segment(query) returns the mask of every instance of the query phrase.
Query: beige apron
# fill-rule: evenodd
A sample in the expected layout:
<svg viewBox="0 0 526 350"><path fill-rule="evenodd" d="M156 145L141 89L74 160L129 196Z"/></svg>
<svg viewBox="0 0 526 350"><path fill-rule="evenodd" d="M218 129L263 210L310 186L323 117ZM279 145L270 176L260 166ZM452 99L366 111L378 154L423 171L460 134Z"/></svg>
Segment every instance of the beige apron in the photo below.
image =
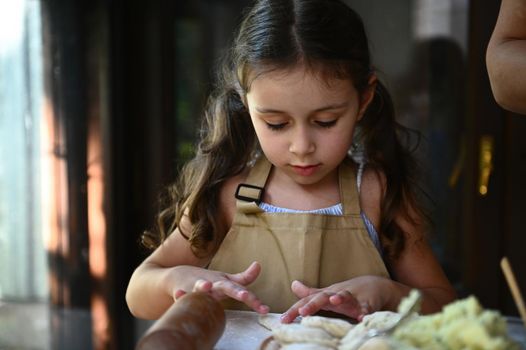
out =
<svg viewBox="0 0 526 350"><path fill-rule="evenodd" d="M258 261L262 267L261 275L249 287L265 304L269 305L271 312L284 312L299 299L292 293L290 286L293 280L298 280L311 287L326 287L339 282L363 275L389 276L383 261L367 232L360 214L359 200L356 182L355 168L350 160L343 162L339 169L340 198L343 206L343 216L304 213L266 213L256 204L262 197L262 192L271 169L271 165L265 157L260 157L250 172L246 182L239 187L237 193L237 207L232 226L212 260L209 269L232 273L243 271L254 261ZM233 300L229 300L224 302L227 309L248 309L245 305Z"/></svg>

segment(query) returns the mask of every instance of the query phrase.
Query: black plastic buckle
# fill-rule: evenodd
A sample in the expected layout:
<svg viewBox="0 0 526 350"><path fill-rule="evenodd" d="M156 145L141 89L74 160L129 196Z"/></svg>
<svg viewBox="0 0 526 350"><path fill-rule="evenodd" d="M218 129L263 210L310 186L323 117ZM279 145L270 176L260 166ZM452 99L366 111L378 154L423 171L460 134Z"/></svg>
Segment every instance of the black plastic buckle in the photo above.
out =
<svg viewBox="0 0 526 350"><path fill-rule="evenodd" d="M260 203L263 197L264 188L257 186L246 184L239 184L236 190L235 197L237 199L249 202L255 202L258 204ZM239 193L242 188L243 187L259 190L259 193L257 197L252 197L244 196Z"/></svg>

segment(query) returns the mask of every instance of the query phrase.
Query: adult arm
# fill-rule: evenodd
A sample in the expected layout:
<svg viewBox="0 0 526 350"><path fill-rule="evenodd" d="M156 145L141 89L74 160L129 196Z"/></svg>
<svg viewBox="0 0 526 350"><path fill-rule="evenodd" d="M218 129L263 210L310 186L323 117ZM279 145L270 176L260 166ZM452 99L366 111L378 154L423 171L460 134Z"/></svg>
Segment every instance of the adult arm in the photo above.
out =
<svg viewBox="0 0 526 350"><path fill-rule="evenodd" d="M502 0L500 10L497 21L486 52L486 62L492 90L497 103L506 109L519 114L526 114L526 0Z"/></svg>

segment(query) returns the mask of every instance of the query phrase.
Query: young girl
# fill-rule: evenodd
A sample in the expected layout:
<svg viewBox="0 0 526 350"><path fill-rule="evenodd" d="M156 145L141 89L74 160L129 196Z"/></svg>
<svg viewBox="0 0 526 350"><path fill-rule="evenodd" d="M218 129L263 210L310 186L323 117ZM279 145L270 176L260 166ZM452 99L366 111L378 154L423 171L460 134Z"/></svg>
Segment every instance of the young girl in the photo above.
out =
<svg viewBox="0 0 526 350"><path fill-rule="evenodd" d="M179 296L192 291L204 291L225 302L226 307L251 309L260 313L273 312L283 313L282 322L290 322L299 315L308 315L327 310L358 319L369 312L394 309L412 287L423 292L423 313L435 312L456 295L424 239L425 215L418 205L415 191L413 159L402 141L403 128L396 123L391 98L372 68L365 31L360 17L340 0L258 0L245 18L219 78L216 91L210 98L195 158L183 169L178 182L171 189L172 202L158 217L162 243L136 270L130 281L126 296L131 313L140 318L158 318ZM359 134L364 159L357 164L349 156L354 134Z"/></svg>

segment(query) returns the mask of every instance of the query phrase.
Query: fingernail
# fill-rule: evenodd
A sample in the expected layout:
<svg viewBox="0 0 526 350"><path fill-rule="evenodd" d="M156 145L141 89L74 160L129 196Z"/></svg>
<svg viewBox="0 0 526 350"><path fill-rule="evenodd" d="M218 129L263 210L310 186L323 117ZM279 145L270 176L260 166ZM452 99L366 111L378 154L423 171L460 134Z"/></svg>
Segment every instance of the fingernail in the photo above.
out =
<svg viewBox="0 0 526 350"><path fill-rule="evenodd" d="M269 307L265 305L263 305L259 307L259 309L260 313L265 314L269 312Z"/></svg>

